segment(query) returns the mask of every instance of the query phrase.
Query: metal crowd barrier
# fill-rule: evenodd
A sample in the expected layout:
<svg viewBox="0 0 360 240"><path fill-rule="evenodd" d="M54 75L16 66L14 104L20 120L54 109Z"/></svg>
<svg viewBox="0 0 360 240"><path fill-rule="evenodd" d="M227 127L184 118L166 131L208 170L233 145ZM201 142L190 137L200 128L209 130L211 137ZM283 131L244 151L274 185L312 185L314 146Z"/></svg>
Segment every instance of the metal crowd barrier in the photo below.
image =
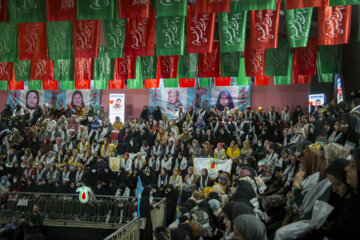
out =
<svg viewBox="0 0 360 240"><path fill-rule="evenodd" d="M114 196L91 196L89 201L85 204L80 202L78 198L79 194L62 194L40 193L32 193L14 192L12 193L8 193L6 197L2 199L3 206L0 213L4 217L22 217L24 214L31 213L34 204L38 204L41 212L45 219L52 220L73 220L81 222L90 222L118 224L127 224L136 218L137 212L137 207L133 204L137 202L135 197L123 198L119 201L115 200Z"/></svg>
<svg viewBox="0 0 360 240"><path fill-rule="evenodd" d="M140 238L140 226L142 225L142 221L146 220L142 218L136 218L107 237L103 240L139 240ZM158 207L153 210L152 211L151 216L152 214L152 219L153 229L154 229L160 226L164 226L166 222L166 201L167 200L163 199L158 202Z"/></svg>

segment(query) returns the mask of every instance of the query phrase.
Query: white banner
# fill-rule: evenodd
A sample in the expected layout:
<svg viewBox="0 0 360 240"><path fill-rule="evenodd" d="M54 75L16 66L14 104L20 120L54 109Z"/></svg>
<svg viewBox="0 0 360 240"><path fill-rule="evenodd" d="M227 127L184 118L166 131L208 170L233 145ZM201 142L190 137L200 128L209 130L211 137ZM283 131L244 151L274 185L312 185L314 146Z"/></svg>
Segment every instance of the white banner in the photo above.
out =
<svg viewBox="0 0 360 240"><path fill-rule="evenodd" d="M123 124L125 121L125 94L110 94L109 99L109 116L111 123L114 123L116 117L119 116L120 118L120 120Z"/></svg>
<svg viewBox="0 0 360 240"><path fill-rule="evenodd" d="M208 175L212 178L216 178L218 174L218 171L221 170L230 173L231 169L232 161L231 159L227 160L223 160L211 158L196 158L195 157L194 162L195 173L200 176L201 174L202 169L204 169L204 168L208 170Z"/></svg>

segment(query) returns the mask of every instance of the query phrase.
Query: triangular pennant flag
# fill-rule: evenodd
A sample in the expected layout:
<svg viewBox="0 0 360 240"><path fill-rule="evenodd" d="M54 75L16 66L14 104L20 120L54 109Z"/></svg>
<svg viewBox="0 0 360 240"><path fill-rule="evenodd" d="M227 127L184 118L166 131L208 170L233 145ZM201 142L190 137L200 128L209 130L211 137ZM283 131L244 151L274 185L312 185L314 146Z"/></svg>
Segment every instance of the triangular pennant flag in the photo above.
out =
<svg viewBox="0 0 360 240"><path fill-rule="evenodd" d="M0 80L3 81L10 81L12 80L14 76L13 77L14 71L14 64L11 62L0 62Z"/></svg>
<svg viewBox="0 0 360 240"><path fill-rule="evenodd" d="M286 3L287 9L301 9L305 8L320 7L324 6L326 2L325 0L286 0Z"/></svg>
<svg viewBox="0 0 360 240"><path fill-rule="evenodd" d="M201 1L196 1L195 4L195 13L212 13L229 12L230 10L230 0L216 0L218 1L210 0L203 0Z"/></svg>
<svg viewBox="0 0 360 240"><path fill-rule="evenodd" d="M304 47L296 48L294 56L293 67L294 74L295 76L300 75L316 75L316 69L317 49L317 45L316 38L310 38L307 47Z"/></svg>
<svg viewBox="0 0 360 240"><path fill-rule="evenodd" d="M187 22L186 27L186 44L187 50L186 48L187 53L207 53L212 51L214 34L215 28L215 13L207 14L195 14L195 5L190 5L188 8L188 15L186 19Z"/></svg>
<svg viewBox="0 0 360 240"><path fill-rule="evenodd" d="M231 2L231 13L219 13L218 18L220 42L220 47L221 53L228 52L240 52L244 51L246 36L246 29L247 11L240 11L240 2Z"/></svg>
<svg viewBox="0 0 360 240"><path fill-rule="evenodd" d="M360 5L360 0L330 0L329 2L329 6L339 6L354 5Z"/></svg>
<svg viewBox="0 0 360 240"><path fill-rule="evenodd" d="M23 61L19 60L14 63L14 69L15 73L16 81L26 81L30 80L30 62L29 60L25 60Z"/></svg>
<svg viewBox="0 0 360 240"><path fill-rule="evenodd" d="M230 86L231 82L231 78L229 77L215 77L214 79L215 85L216 87L223 86Z"/></svg>
<svg viewBox="0 0 360 240"><path fill-rule="evenodd" d="M339 65L340 53L340 46L338 45L333 45L329 46L319 46L317 56L317 68L320 69L321 73L326 74L334 74L339 72L338 69Z"/></svg>
<svg viewBox="0 0 360 240"><path fill-rule="evenodd" d="M103 20L102 23L106 44L106 49L110 58L121 58L123 55L123 50L125 38L125 34L126 20L124 19L115 19L113 20Z"/></svg>
<svg viewBox="0 0 360 240"><path fill-rule="evenodd" d="M5 1L0 1L0 22L6 22L10 21L8 19L8 10L7 1L9 0L3 0ZM2 90L6 90L7 88L7 87L6 85L6 89L0 89Z"/></svg>
<svg viewBox="0 0 360 240"><path fill-rule="evenodd" d="M186 0L155 0L156 17L167 16L186 16L187 14L187 5L188 1Z"/></svg>
<svg viewBox="0 0 360 240"><path fill-rule="evenodd" d="M75 21L77 17L77 1L75 0L66 0L58 1L50 0L46 0L47 21Z"/></svg>
<svg viewBox="0 0 360 240"><path fill-rule="evenodd" d="M185 88L191 87L194 88L195 86L196 79L194 78L181 78L180 77L179 82L180 87Z"/></svg>
<svg viewBox="0 0 360 240"><path fill-rule="evenodd" d="M308 41L310 30L313 8L300 8L298 9L284 10L285 12L286 27L288 35L288 40L291 48L302 47L306 47ZM286 5L286 3L284 0L284 5ZM298 0L293 1L298 2Z"/></svg>
<svg viewBox="0 0 360 240"><path fill-rule="evenodd" d="M126 35L124 46L124 55L143 56L154 56L155 46L155 15L154 10L152 10L149 18L127 18L126 23L126 32L125 37Z"/></svg>
<svg viewBox="0 0 360 240"><path fill-rule="evenodd" d="M240 52L231 52L227 53L221 53L221 76L224 77L235 77L239 75L240 63L240 58L241 56Z"/></svg>
<svg viewBox="0 0 360 240"><path fill-rule="evenodd" d="M198 54L194 53L189 53L191 54L187 54L180 56L179 55L178 71L178 75L177 73L178 78L195 78L197 74L198 58Z"/></svg>
<svg viewBox="0 0 360 240"><path fill-rule="evenodd" d="M178 61L179 57L180 56L176 55L174 56L160 56L158 57L159 75L160 78L177 78Z"/></svg>
<svg viewBox="0 0 360 240"><path fill-rule="evenodd" d="M270 77L264 76L255 76L255 85L269 85L270 83Z"/></svg>
<svg viewBox="0 0 360 240"><path fill-rule="evenodd" d="M265 72L265 49L252 49L250 40L246 40L245 51L245 60L246 76L252 77L259 76L264 76Z"/></svg>
<svg viewBox="0 0 360 240"><path fill-rule="evenodd" d="M43 80L43 90L57 90L58 88L58 81L52 80Z"/></svg>
<svg viewBox="0 0 360 240"><path fill-rule="evenodd" d="M288 40L284 38L280 38L279 40L279 44L278 48L274 49L266 49L265 58L265 76L286 76L288 72L288 67L290 63L289 61L290 53L290 49L288 44Z"/></svg>
<svg viewBox="0 0 360 240"><path fill-rule="evenodd" d="M277 48L278 43L277 42L278 36L279 20L281 4L281 0L277 0L277 10L259 10L251 12L250 31L250 40L252 41L251 46L256 49L269 48Z"/></svg>
<svg viewBox="0 0 360 240"><path fill-rule="evenodd" d="M0 90L8 90L8 81L0 81Z"/></svg>
<svg viewBox="0 0 360 240"><path fill-rule="evenodd" d="M270 9L275 10L276 8L276 0L239 0L241 10L263 10Z"/></svg>
<svg viewBox="0 0 360 240"><path fill-rule="evenodd" d="M73 52L72 48L73 44L73 40L72 36L73 30L73 25L71 21L57 21L55 22L47 22L47 35L49 54L49 59L53 60L60 59L69 59L73 57Z"/></svg>
<svg viewBox="0 0 360 240"><path fill-rule="evenodd" d="M213 45L213 50L209 53L201 53L199 54L198 65L198 77L205 77L203 78L212 77L219 77L220 73L219 64L220 57L219 50L219 42L214 42Z"/></svg>
<svg viewBox="0 0 360 240"><path fill-rule="evenodd" d="M119 13L119 17L122 18L149 18L150 14L150 0L118 0Z"/></svg>
<svg viewBox="0 0 360 240"><path fill-rule="evenodd" d="M74 48L74 58L98 58L99 35L100 21L98 20L79 20L74 22L73 26Z"/></svg>
<svg viewBox="0 0 360 240"><path fill-rule="evenodd" d="M177 16L171 16L167 17L156 17L156 56L177 55L183 55L185 48L185 17Z"/></svg>
<svg viewBox="0 0 360 240"><path fill-rule="evenodd" d="M74 90L75 88L75 81L71 81L65 80L67 81L61 81L60 84L60 88L63 90Z"/></svg>
<svg viewBox="0 0 360 240"><path fill-rule="evenodd" d="M145 84L145 88L159 88L159 80L157 79L146 79L144 80Z"/></svg>
<svg viewBox="0 0 360 240"><path fill-rule="evenodd" d="M77 19L80 20L104 19L114 19L116 15L115 1L111 1L107 0L103 1L95 0L77 0Z"/></svg>
<svg viewBox="0 0 360 240"><path fill-rule="evenodd" d="M18 37L17 41L19 54L19 60L33 60L35 55L39 59L48 59L47 49L46 28L45 23L33 22L29 23L22 23L18 24Z"/></svg>
<svg viewBox="0 0 360 240"><path fill-rule="evenodd" d="M9 62L13 62L16 60L17 44L16 46L17 40L17 25L14 23L0 23L0 37L1 35L0 42L0 61Z"/></svg>
<svg viewBox="0 0 360 240"><path fill-rule="evenodd" d="M350 5L348 6L326 7L319 8L318 13L318 45L331 45L344 44L349 43L350 34L351 12L352 6Z"/></svg>
<svg viewBox="0 0 360 240"><path fill-rule="evenodd" d="M142 75L144 79L154 79L156 78L157 70L157 57L155 56L141 56L143 57L139 57L141 62L141 65Z"/></svg>
<svg viewBox="0 0 360 240"><path fill-rule="evenodd" d="M9 2L8 0L9 21L12 22L16 23L35 22L43 22L46 20L45 1L43 0L34 0L28 1L30 0L18 1L10 0Z"/></svg>
<svg viewBox="0 0 360 240"><path fill-rule="evenodd" d="M42 88L42 81L40 80L30 80L32 81L28 81L28 89L31 90L41 90Z"/></svg>
<svg viewBox="0 0 360 240"><path fill-rule="evenodd" d="M198 78L198 81L199 87L211 87L211 78Z"/></svg>
<svg viewBox="0 0 360 240"><path fill-rule="evenodd" d="M117 79L115 80L111 80L107 81L109 82L108 88L111 89L120 89L124 88L125 84L125 80L123 79Z"/></svg>
<svg viewBox="0 0 360 240"><path fill-rule="evenodd" d="M127 81L128 89L141 89L143 86L143 81L141 67L141 61L139 57L136 61L136 78L134 79L128 79Z"/></svg>
<svg viewBox="0 0 360 240"><path fill-rule="evenodd" d="M68 80L74 81L74 63L73 59L59 59L54 61L54 76L55 80L62 81L70 81Z"/></svg>
<svg viewBox="0 0 360 240"><path fill-rule="evenodd" d="M245 65L245 58L241 57L240 60L240 67L239 74L236 78L236 85L239 86L243 85L248 86L251 78L246 76Z"/></svg>
<svg viewBox="0 0 360 240"><path fill-rule="evenodd" d="M179 86L179 80L177 78L165 79L167 78L163 79L164 81L164 87L167 88L178 88Z"/></svg>

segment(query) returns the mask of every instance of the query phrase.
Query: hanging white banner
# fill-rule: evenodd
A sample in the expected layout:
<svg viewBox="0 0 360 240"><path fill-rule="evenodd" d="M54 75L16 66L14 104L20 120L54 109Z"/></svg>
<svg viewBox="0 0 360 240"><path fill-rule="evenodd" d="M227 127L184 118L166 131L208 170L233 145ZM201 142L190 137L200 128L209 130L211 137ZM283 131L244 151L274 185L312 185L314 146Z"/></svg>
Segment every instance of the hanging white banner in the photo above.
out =
<svg viewBox="0 0 360 240"><path fill-rule="evenodd" d="M230 173L231 171L232 160L231 159L227 160L223 160L211 158L195 158L194 161L195 173L200 176L202 171L202 169L207 169L208 173L208 175L212 178L216 178L220 170Z"/></svg>

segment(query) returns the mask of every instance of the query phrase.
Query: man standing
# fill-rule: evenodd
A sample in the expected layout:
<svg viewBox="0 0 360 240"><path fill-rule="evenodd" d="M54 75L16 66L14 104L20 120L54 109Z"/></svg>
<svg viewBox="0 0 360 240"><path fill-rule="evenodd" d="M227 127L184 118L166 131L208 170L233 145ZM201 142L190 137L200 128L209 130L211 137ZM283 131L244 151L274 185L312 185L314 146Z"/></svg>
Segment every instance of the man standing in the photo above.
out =
<svg viewBox="0 0 360 240"><path fill-rule="evenodd" d="M30 215L25 223L24 228L25 240L32 240L41 239L41 230L43 222L43 217L39 211L39 206L36 204L35 203L33 207L33 211Z"/></svg>

